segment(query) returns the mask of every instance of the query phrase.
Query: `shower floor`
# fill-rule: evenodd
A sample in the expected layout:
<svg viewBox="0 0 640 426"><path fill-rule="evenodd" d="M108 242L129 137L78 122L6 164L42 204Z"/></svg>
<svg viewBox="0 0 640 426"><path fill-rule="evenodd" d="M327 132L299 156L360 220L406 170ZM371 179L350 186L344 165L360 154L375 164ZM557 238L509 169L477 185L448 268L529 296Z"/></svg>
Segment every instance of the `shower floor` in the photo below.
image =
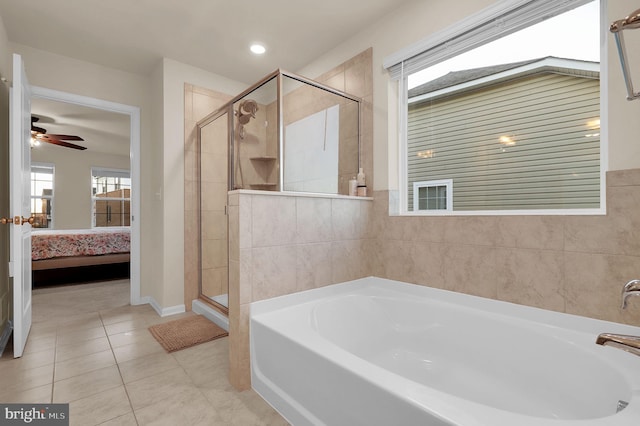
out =
<svg viewBox="0 0 640 426"><path fill-rule="evenodd" d="M224 294L220 295L211 297L209 298L219 304L228 308L228 294Z"/></svg>

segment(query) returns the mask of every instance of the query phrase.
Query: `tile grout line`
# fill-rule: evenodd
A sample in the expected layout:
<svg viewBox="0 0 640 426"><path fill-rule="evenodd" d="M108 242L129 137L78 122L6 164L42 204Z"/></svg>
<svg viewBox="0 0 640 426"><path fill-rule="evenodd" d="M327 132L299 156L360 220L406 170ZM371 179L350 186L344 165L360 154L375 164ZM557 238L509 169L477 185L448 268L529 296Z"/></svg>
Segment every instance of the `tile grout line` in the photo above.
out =
<svg viewBox="0 0 640 426"><path fill-rule="evenodd" d="M137 426L139 424L130 396L121 371L120 366L112 345L111 341L110 336L107 331L106 326L103 319L102 314L99 310L98 315L105 332L110 349L114 358L115 364L119 374L128 401L135 421Z"/></svg>
<svg viewBox="0 0 640 426"><path fill-rule="evenodd" d="M50 403L53 404L55 385L56 362L57 358L58 346L58 331L59 323L56 324L55 335L54 351L53 366L52 376L51 389L51 394Z"/></svg>

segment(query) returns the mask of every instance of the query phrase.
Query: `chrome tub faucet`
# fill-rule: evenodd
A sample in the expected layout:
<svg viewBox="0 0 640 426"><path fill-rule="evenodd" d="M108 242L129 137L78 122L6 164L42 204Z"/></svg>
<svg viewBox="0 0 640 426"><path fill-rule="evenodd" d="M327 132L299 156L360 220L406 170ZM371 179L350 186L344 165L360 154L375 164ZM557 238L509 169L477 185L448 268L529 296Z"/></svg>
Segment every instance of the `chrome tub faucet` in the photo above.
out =
<svg viewBox="0 0 640 426"><path fill-rule="evenodd" d="M618 348L636 355L640 356L640 337L635 336L607 333L601 333L596 340L596 344L603 345L609 345ZM635 279L626 283L622 291L622 309L625 309L627 305L627 298L630 296L640 296L640 280Z"/></svg>
<svg viewBox="0 0 640 426"><path fill-rule="evenodd" d="M623 288L622 295L622 309L625 309L627 305L627 298L630 296L640 296L640 279L635 279L626 283Z"/></svg>
<svg viewBox="0 0 640 426"><path fill-rule="evenodd" d="M596 344L603 345L607 345L615 347L626 351L636 355L640 356L640 337L634 336L615 334L607 333L603 333L598 336L596 340Z"/></svg>

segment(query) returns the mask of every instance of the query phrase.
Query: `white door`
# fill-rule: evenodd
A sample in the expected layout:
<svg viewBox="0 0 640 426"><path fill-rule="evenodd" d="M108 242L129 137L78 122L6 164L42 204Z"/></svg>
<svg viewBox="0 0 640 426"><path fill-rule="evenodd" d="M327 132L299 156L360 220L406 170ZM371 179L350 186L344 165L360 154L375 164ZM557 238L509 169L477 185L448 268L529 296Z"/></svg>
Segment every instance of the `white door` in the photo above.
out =
<svg viewBox="0 0 640 426"><path fill-rule="evenodd" d="M21 56L14 53L13 58L13 84L11 90L10 125L10 205L13 221L11 237L10 266L9 270L13 277L13 335L14 357L22 356L31 325L32 316L31 237L31 224L23 221L30 218L30 131L31 127L30 112L31 93Z"/></svg>

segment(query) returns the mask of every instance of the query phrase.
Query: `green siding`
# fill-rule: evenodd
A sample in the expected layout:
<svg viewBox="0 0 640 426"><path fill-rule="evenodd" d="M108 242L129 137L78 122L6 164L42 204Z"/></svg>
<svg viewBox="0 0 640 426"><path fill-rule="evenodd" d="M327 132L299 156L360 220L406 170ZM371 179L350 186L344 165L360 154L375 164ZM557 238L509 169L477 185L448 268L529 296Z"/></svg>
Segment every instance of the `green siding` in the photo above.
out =
<svg viewBox="0 0 640 426"><path fill-rule="evenodd" d="M446 179L453 179L453 210L488 210L598 208L600 198L600 129L588 125L599 118L599 80L552 73L545 73L527 77L430 101L410 104L408 112L408 190L409 210L413 210L413 182ZM510 136L515 142L514 146L506 146L500 143L501 136ZM420 158L418 152L431 151L433 158Z"/></svg>

